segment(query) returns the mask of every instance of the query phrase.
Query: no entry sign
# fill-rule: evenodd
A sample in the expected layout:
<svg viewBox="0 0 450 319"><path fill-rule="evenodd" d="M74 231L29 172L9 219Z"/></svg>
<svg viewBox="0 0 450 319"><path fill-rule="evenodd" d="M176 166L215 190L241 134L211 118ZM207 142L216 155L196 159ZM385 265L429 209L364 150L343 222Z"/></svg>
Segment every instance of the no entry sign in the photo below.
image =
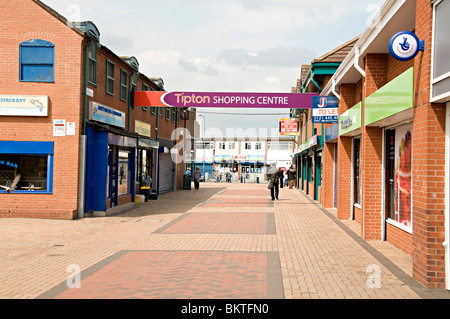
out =
<svg viewBox="0 0 450 319"><path fill-rule="evenodd" d="M135 91L134 106L173 107L219 107L242 108L299 108L308 109L312 107L312 98L319 94L313 93L236 93L218 92L214 93L190 92L172 92L150 91Z"/></svg>

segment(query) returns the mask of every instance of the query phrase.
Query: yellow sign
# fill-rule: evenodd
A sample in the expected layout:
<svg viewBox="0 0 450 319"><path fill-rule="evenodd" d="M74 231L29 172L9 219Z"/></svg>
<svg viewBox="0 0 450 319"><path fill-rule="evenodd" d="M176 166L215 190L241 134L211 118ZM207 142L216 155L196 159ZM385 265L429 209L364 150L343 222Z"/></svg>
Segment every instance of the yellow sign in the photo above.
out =
<svg viewBox="0 0 450 319"><path fill-rule="evenodd" d="M140 121L139 120L135 120L135 132L143 136L150 137L151 137L151 124Z"/></svg>

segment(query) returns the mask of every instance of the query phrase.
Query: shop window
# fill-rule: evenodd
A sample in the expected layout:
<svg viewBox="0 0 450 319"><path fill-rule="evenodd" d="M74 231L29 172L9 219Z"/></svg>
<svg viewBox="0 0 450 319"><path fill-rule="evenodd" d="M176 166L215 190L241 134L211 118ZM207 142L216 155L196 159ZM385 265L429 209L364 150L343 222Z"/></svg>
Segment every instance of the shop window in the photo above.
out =
<svg viewBox="0 0 450 319"><path fill-rule="evenodd" d="M132 175L130 169L131 165L130 164L130 156L131 152L127 151L124 151L120 150L119 153L119 177L118 194L119 196L126 195L131 193L131 189L132 181L129 179Z"/></svg>
<svg viewBox="0 0 450 319"><path fill-rule="evenodd" d="M386 179L385 183L386 187L386 204L385 206L387 218L403 226L410 228L412 227L412 216L411 212L412 204L412 198L411 194L412 190L412 126L403 126L395 129L386 131L386 174L385 172Z"/></svg>
<svg viewBox="0 0 450 319"><path fill-rule="evenodd" d="M2 153L0 153L0 185L7 187L11 186L13 180L18 176L21 176L13 193L52 193L53 159L53 143L39 142L0 142L0 149ZM0 192L5 192L4 188L0 188Z"/></svg>
<svg viewBox="0 0 450 319"><path fill-rule="evenodd" d="M360 164L361 166L360 160L361 148L360 150L361 139L357 138L356 137L353 141L353 158L354 186L354 203L358 205L361 205L361 187L360 180L361 182L360 175Z"/></svg>
<svg viewBox="0 0 450 319"><path fill-rule="evenodd" d="M98 50L96 41L95 43L94 41L90 47L89 46L88 53L88 82L93 85L97 85L97 50Z"/></svg>
<svg viewBox="0 0 450 319"><path fill-rule="evenodd" d="M128 83L128 74L126 71L122 70L121 69L120 76L120 99L124 101L128 100L127 99Z"/></svg>
<svg viewBox="0 0 450 319"><path fill-rule="evenodd" d="M109 94L114 95L114 91L115 79L114 75L115 71L115 66L112 62L108 61L106 61L106 92Z"/></svg>
<svg viewBox="0 0 450 319"><path fill-rule="evenodd" d="M33 39L20 43L20 66L19 77L20 81L29 82L54 82L54 65L55 55L54 51L55 47L51 42L37 39Z"/></svg>

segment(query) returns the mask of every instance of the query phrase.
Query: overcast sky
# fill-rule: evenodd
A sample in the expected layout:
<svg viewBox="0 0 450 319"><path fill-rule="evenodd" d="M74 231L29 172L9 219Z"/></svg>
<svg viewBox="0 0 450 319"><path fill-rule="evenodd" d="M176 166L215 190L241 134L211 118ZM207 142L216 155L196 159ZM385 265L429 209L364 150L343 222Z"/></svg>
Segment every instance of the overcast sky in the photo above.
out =
<svg viewBox="0 0 450 319"><path fill-rule="evenodd" d="M149 77L160 77L164 79L166 91L222 92L277 92L290 93L300 75L300 65L309 63L314 59L362 33L382 6L384 0L231 0L223 1L211 0L41 0L71 21L92 21L98 28L101 34L100 42L120 56L135 56L140 64L140 72ZM227 135L236 128L248 136L275 135L271 132L278 127L278 120L289 115L289 109L211 109L197 110L206 117L206 135ZM241 113L254 115L233 115L211 114L216 113ZM256 115L261 113L274 115ZM203 122L201 116L198 121Z"/></svg>

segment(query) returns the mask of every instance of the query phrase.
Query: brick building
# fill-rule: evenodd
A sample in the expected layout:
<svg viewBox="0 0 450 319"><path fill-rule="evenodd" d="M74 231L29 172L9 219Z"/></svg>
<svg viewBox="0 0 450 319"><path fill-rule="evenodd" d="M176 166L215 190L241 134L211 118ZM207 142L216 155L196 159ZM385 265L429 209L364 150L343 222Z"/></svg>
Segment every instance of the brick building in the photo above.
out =
<svg viewBox="0 0 450 319"><path fill-rule="evenodd" d="M171 108L138 108L133 106L133 90L164 90L164 81L159 78L150 78L140 72L138 60L132 56L119 56L100 43L100 32L93 22L71 22L38 0L15 0L3 3L0 15L3 30L1 34L3 59L1 63L0 128L4 133L0 139L0 185L4 186L0 191L0 216L42 218L72 219L92 214L102 215L119 212L132 207L141 187L152 179L152 191L159 194L182 187L183 163L175 164L170 152L180 138L171 135L175 128L185 126L181 117L186 110ZM186 126L192 126L195 116L194 112ZM16 186L12 193L8 189L11 184ZM22 12L11 16L8 12Z"/></svg>
<svg viewBox="0 0 450 319"><path fill-rule="evenodd" d="M323 190L325 197L321 203L326 207L336 207L338 219L350 219L358 221L361 226L360 236L366 240L386 240L412 256L413 277L426 286L432 288L450 288L450 262L448 250L449 218L448 188L449 184L448 154L450 83L450 68L448 56L449 35L447 18L450 13L450 2L421 0L413 1L387 0L373 22L359 38L352 49L321 92L323 96L334 95L339 98L339 123L327 128L324 151L324 158L330 159L336 168L336 175L324 172L323 181L328 180ZM416 51L421 40L425 40L423 50ZM417 55L408 56L417 51ZM419 41L414 40L414 33Z"/></svg>
<svg viewBox="0 0 450 319"><path fill-rule="evenodd" d="M323 157L329 153L323 152L325 147L325 133L330 124L318 124L312 122L312 109L291 109L291 116L299 121L299 131L300 135L296 138L296 146L294 160L297 170L297 187L299 188L312 198L323 204L325 200L329 200L329 196L323 193L322 189L326 187L330 175L328 171L330 167L330 161L328 157ZM340 65L358 39L358 37L352 39L312 61L312 63L307 65L302 65L300 73L300 78L297 82L297 86L291 90L292 92L305 93L320 93L327 84L334 73Z"/></svg>

